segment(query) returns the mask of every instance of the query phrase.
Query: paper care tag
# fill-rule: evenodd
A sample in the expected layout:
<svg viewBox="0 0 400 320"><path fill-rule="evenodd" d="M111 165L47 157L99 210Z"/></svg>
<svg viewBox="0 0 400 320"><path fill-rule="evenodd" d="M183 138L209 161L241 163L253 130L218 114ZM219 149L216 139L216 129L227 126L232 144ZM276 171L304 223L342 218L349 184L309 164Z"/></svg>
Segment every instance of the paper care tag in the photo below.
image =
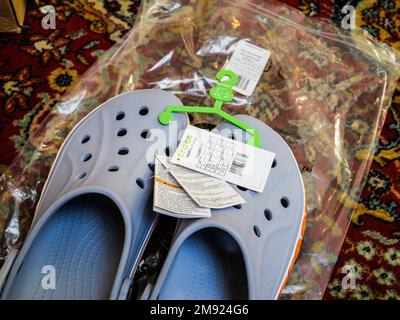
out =
<svg viewBox="0 0 400 320"><path fill-rule="evenodd" d="M233 88L235 91L247 96L251 96L259 80L271 55L270 51L254 45L245 41L240 41L237 45L225 69L235 72L238 76L238 84Z"/></svg>
<svg viewBox="0 0 400 320"><path fill-rule="evenodd" d="M199 206L215 209L221 209L245 203L245 201L227 182L177 165L172 164L166 156L157 156L158 159L190 196Z"/></svg>
<svg viewBox="0 0 400 320"><path fill-rule="evenodd" d="M262 192L265 186L275 155L274 153L239 142L193 126L189 125L185 131L178 147L171 160L172 163L218 178L255 191Z"/></svg>
<svg viewBox="0 0 400 320"><path fill-rule="evenodd" d="M211 210L208 208L204 208L197 205L197 204L167 170L157 157L155 159L155 170L154 193L153 210L160 213L180 218L188 218L211 217Z"/></svg>

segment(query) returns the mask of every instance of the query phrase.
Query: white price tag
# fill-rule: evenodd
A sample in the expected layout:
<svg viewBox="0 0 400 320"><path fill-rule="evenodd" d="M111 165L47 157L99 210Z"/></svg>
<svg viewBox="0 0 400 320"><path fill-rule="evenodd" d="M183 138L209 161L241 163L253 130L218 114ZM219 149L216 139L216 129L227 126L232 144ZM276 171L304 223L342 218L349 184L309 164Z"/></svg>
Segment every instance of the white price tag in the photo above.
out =
<svg viewBox="0 0 400 320"><path fill-rule="evenodd" d="M245 201L228 183L219 179L177 165L172 164L166 156L157 156L158 159L177 181L195 202L201 207L216 209L221 209L245 203Z"/></svg>
<svg viewBox="0 0 400 320"><path fill-rule="evenodd" d="M155 162L154 197L153 210L160 213L180 218L190 218L211 217L211 210L208 208L200 207L189 195L164 166L158 157L156 155Z"/></svg>
<svg viewBox="0 0 400 320"><path fill-rule="evenodd" d="M186 129L179 145L170 162L220 179L258 192L262 192L265 186L275 155L274 153L242 143L190 125Z"/></svg>
<svg viewBox="0 0 400 320"><path fill-rule="evenodd" d="M225 69L235 72L238 76L238 84L232 89L237 92L247 96L251 95L256 87L264 69L271 55L270 51L254 45L245 41L240 41L237 45L232 56Z"/></svg>

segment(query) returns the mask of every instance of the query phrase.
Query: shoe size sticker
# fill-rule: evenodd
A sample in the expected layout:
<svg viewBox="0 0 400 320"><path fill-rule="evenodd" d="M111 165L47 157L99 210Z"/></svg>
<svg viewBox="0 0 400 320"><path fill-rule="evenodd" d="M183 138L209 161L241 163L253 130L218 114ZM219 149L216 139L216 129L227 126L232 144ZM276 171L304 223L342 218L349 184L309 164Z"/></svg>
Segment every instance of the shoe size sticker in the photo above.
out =
<svg viewBox="0 0 400 320"><path fill-rule="evenodd" d="M171 160L172 163L215 177L258 192L262 192L265 186L275 155L274 153L234 140L230 139L214 133L189 125L185 131L178 147Z"/></svg>
<svg viewBox="0 0 400 320"><path fill-rule="evenodd" d="M240 41L237 45L225 69L235 72L238 76L238 84L232 89L246 96L252 95L257 85L267 63L271 55L270 51L254 45L245 41Z"/></svg>

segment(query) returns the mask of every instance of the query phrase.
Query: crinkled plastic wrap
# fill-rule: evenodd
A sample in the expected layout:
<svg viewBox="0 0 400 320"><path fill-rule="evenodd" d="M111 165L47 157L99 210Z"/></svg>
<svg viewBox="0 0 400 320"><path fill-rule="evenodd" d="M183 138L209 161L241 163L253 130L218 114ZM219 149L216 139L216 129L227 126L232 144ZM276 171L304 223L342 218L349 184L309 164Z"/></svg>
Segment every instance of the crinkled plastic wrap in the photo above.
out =
<svg viewBox="0 0 400 320"><path fill-rule="evenodd" d="M60 146L69 132L79 120L99 104L124 91L147 88L160 88L175 94L187 105L212 105L207 91L215 84L215 74L226 65L237 43L243 39L271 51L271 58L253 94L248 98L237 93L233 102L225 106L225 110L233 114L247 114L258 118L276 130L292 148L303 174L306 189L308 206L307 228L299 256L281 298L292 299L321 298L342 245L356 203L365 182L377 139L393 94L399 72L399 58L391 49L375 42L364 33L355 31L348 35L330 23L303 16L296 10L274 1L250 1L216 0L207 1L143 0L140 17L126 38L106 53L81 79L79 84L58 101L53 101L43 106L23 151L0 181L0 234L2 238L1 259L5 259L12 248L19 248L26 235L37 202L51 165ZM195 114L192 122L196 124L216 124L221 119Z"/></svg>

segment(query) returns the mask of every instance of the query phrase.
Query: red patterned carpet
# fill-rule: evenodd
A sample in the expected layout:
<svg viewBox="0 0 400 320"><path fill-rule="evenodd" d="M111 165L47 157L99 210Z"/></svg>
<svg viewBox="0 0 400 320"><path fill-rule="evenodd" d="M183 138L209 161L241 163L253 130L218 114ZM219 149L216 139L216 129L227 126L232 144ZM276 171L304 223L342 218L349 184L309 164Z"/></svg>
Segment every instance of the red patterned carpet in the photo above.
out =
<svg viewBox="0 0 400 320"><path fill-rule="evenodd" d="M76 0L58 1L42 1L42 3L55 5L57 14L57 29L46 31L41 28L42 12L30 1L22 34L0 34L0 136L1 140L0 163L0 174L7 174L7 169L13 159L20 151L29 134L40 124L41 115L41 107L45 102L58 97L77 82L79 76L130 29L135 18L140 1L126 0ZM400 299L400 218L400 90L395 96L379 141L373 163L360 202L354 203L355 213L334 272L324 298L329 299ZM332 1L328 0L318 1L286 0L290 5L295 6L308 15L330 18L337 21L342 17L341 10L344 4L349 3L357 7L357 24L396 49L400 49L400 2L393 0ZM342 267L349 264L356 267L356 290L346 290L342 288ZM4 225L0 223L0 232L4 231ZM319 250L318 245L314 246L315 253ZM5 216L0 221L6 221Z"/></svg>

